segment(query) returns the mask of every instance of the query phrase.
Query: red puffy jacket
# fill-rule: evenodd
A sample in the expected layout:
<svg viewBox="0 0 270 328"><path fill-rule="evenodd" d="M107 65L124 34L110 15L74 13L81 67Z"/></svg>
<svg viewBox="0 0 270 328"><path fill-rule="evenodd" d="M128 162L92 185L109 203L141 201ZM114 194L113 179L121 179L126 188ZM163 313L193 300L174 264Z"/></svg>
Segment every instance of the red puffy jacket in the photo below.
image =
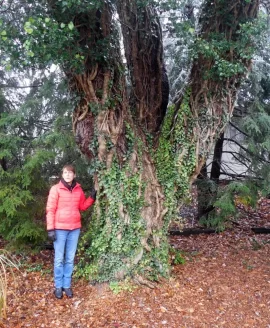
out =
<svg viewBox="0 0 270 328"><path fill-rule="evenodd" d="M80 184L76 183L75 187L70 191L64 185L61 181L59 183L53 186L50 190L46 208L47 218L47 230L61 229L68 230L73 230L81 227L81 218L80 211L83 211L89 208L95 201L92 197L86 198Z"/></svg>

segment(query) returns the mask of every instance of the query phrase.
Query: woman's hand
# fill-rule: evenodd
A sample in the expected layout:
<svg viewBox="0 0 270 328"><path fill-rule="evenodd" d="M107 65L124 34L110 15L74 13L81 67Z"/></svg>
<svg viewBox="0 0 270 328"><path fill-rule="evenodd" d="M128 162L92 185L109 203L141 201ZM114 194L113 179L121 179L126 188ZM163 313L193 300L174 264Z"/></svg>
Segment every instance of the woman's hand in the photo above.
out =
<svg viewBox="0 0 270 328"><path fill-rule="evenodd" d="M49 230L48 233L48 237L51 241L55 242L53 241L56 241L56 237L55 230Z"/></svg>
<svg viewBox="0 0 270 328"><path fill-rule="evenodd" d="M95 200L96 200L96 195L97 191L93 188L92 189L90 195L91 198Z"/></svg>

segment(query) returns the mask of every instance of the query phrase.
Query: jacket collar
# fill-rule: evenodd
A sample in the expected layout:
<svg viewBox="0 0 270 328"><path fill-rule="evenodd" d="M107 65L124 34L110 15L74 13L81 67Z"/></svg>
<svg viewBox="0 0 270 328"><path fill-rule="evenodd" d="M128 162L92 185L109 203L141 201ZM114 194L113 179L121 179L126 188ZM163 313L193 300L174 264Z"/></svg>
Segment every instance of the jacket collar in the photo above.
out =
<svg viewBox="0 0 270 328"><path fill-rule="evenodd" d="M70 191L71 191L78 185L76 181L74 180L73 180L71 185L69 185L62 177L59 183L61 185Z"/></svg>

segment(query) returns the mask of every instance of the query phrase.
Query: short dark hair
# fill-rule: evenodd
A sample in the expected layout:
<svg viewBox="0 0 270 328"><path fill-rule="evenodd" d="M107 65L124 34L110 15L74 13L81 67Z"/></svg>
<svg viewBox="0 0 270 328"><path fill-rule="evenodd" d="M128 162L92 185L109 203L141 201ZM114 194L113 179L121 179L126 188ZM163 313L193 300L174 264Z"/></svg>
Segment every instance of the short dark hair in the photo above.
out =
<svg viewBox="0 0 270 328"><path fill-rule="evenodd" d="M76 174L75 167L74 166L70 164L66 164L63 168L62 171L63 173L64 169L65 169L69 171L71 171L75 174Z"/></svg>

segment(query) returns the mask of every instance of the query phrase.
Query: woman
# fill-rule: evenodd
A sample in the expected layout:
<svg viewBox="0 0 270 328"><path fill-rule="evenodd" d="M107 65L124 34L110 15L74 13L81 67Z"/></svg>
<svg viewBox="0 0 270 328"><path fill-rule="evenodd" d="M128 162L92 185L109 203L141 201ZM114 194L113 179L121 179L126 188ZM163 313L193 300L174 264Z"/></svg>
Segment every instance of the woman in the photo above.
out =
<svg viewBox="0 0 270 328"><path fill-rule="evenodd" d="M50 190L46 208L47 218L47 226L48 236L54 243L55 256L54 257L54 281L55 287L54 294L56 298L61 299L64 291L67 297L73 297L73 293L71 287L71 278L74 264L74 260L81 228L81 218L80 211L83 211L87 209L95 202L96 196L96 191L92 190L91 197L86 198L80 185L74 179L76 175L75 172L75 168L71 165L65 165L62 171L62 177L59 183L53 186Z"/></svg>

